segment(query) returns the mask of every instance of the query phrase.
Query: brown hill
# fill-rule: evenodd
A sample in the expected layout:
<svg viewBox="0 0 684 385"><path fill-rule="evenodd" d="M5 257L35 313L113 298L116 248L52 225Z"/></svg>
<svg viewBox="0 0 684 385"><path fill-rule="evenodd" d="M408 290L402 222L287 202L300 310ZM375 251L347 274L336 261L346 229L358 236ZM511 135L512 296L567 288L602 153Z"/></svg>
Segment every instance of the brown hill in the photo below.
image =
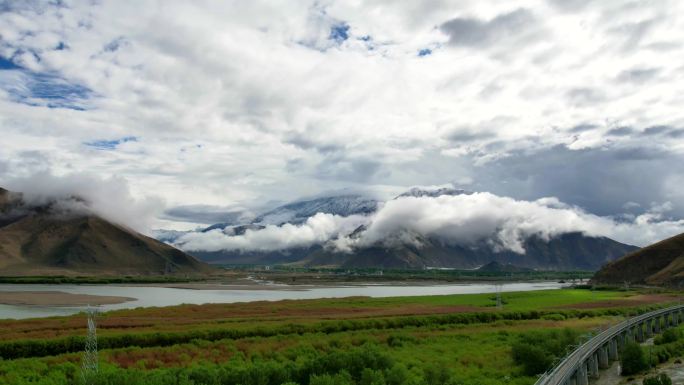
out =
<svg viewBox="0 0 684 385"><path fill-rule="evenodd" d="M11 193L4 189L0 191L0 275L47 275L62 274L123 275L202 274L212 270L209 266L175 248L94 215L82 213L54 213L50 206L30 207L23 204L20 194Z"/></svg>
<svg viewBox="0 0 684 385"><path fill-rule="evenodd" d="M621 284L626 283L671 286L677 286L684 281L684 234L680 234L628 254L621 258L604 266L601 270L597 272L593 279L597 283Z"/></svg>

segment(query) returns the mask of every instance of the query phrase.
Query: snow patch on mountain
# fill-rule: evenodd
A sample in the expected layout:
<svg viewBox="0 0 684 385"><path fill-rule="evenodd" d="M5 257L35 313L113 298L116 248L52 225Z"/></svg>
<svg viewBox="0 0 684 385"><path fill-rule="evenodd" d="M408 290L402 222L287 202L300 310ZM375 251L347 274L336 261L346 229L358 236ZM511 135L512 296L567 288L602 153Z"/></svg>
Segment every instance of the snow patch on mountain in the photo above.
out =
<svg viewBox="0 0 684 385"><path fill-rule="evenodd" d="M265 225L281 225L286 223L297 224L303 223L309 218L319 213L330 214L344 217L354 215L367 215L376 211L379 204L377 200L358 195L343 195L339 196L324 197L296 202L281 206L259 216L254 221L254 223Z"/></svg>
<svg viewBox="0 0 684 385"><path fill-rule="evenodd" d="M403 193L394 198L395 199L406 197L436 197L444 195L456 196L459 195L468 195L473 194L473 192L448 185L448 186L415 187L414 187Z"/></svg>

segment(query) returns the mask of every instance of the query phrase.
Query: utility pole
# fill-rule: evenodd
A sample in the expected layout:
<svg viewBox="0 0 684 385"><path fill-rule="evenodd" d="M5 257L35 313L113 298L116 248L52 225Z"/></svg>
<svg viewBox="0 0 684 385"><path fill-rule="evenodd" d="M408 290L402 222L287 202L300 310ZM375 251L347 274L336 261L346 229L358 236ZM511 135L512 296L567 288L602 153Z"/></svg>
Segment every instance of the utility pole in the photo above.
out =
<svg viewBox="0 0 684 385"><path fill-rule="evenodd" d="M97 309L89 306L86 311L87 317L88 334L86 338L85 350L82 361L82 372L81 372L83 379L85 385L91 385L93 376L98 372L98 357L97 346L96 323Z"/></svg>
<svg viewBox="0 0 684 385"><path fill-rule="evenodd" d="M501 295L502 288L501 284L496 284L496 307L499 311L500 310L504 307L503 306Z"/></svg>

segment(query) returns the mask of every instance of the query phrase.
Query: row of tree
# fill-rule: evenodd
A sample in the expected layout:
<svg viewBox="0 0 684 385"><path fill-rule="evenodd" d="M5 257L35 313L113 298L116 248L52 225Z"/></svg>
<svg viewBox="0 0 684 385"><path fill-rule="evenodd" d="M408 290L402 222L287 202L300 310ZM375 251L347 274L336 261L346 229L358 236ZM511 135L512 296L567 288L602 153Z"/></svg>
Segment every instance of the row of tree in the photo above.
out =
<svg viewBox="0 0 684 385"><path fill-rule="evenodd" d="M217 341L225 339L235 339L311 333L334 333L363 330L384 330L411 327L440 326L444 325L461 324L490 323L502 320L565 319L628 314L636 309L623 309L532 311L516 311L461 313L438 315L328 321L308 324L285 324L273 326L261 326L240 329L221 327L175 332L131 333L99 336L98 344L101 349L109 349L129 347L159 347L187 343L197 340L210 341ZM53 339L0 341L0 358L7 359L48 356L81 351L85 342L84 336L71 336ZM643 313L651 308L638 308Z"/></svg>

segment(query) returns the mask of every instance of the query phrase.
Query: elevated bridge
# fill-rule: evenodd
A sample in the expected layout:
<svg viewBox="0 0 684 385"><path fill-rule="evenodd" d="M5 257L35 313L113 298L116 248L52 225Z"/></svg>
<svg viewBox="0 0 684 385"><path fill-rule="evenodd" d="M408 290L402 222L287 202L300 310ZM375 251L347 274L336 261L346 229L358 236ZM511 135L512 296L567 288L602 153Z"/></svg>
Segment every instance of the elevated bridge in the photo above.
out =
<svg viewBox="0 0 684 385"><path fill-rule="evenodd" d="M562 361L550 371L541 376L535 385L588 385L589 378L598 378L600 369L608 368L611 362L619 359L619 350L629 341L642 342L654 335L669 327L675 326L684 321L684 305L675 306L646 313L629 319L611 327L595 336L572 352Z"/></svg>

